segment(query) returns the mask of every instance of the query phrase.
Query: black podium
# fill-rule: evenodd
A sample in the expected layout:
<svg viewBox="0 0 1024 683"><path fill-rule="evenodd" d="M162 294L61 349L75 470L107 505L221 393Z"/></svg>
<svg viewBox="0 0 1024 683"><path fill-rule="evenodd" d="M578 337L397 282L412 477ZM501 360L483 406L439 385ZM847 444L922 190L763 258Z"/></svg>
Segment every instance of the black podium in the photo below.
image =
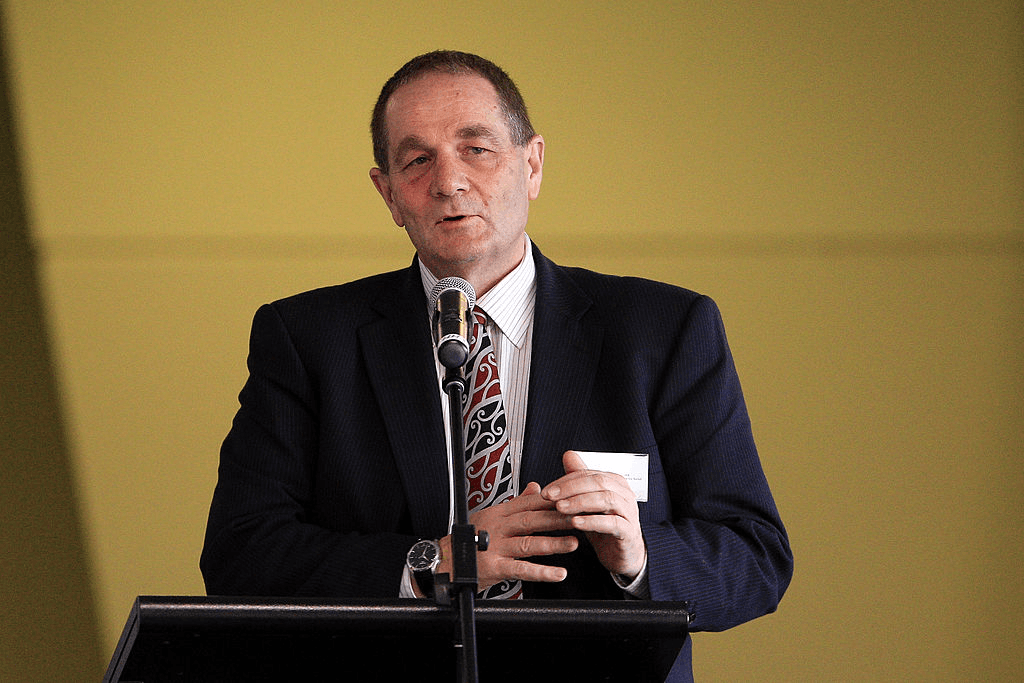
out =
<svg viewBox="0 0 1024 683"><path fill-rule="evenodd" d="M237 681L397 681L453 683L456 673L452 642L456 623L451 611L426 600L342 601L288 599L179 597L139 597L135 602L105 676L104 683L226 682ZM662 681L685 640L690 617L686 604L633 601L519 601L478 602L476 613L480 680L486 683L501 681Z"/></svg>

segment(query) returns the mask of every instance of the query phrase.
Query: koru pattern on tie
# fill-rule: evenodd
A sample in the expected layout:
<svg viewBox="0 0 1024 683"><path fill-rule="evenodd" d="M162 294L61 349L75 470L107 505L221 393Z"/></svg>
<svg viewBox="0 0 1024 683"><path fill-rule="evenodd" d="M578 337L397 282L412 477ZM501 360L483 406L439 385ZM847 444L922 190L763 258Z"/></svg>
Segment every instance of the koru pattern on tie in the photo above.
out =
<svg viewBox="0 0 1024 683"><path fill-rule="evenodd" d="M463 411L466 445L466 472L469 509L471 513L483 508L501 503L515 495L506 415L503 403L494 348L486 331L486 315L477 308L473 313L470 353L467 365L468 392L463 401ZM488 599L521 598L522 581L512 580L494 585L483 592L482 597Z"/></svg>

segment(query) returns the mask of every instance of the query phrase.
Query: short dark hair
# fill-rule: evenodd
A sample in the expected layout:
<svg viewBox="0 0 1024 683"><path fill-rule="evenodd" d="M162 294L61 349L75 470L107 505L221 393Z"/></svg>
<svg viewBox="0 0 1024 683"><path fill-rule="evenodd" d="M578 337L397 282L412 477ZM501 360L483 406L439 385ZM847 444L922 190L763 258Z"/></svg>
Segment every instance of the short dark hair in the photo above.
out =
<svg viewBox="0 0 1024 683"><path fill-rule="evenodd" d="M375 105L371 120L371 133L374 157L377 166L385 173L389 173L388 147L389 143L385 117L385 109L390 98L397 89L430 71L452 74L474 73L488 80L496 90L500 106L507 120L512 143L524 147L536 134L530 121L525 102L512 79L498 66L485 58L465 52L439 50L415 57L400 68L384 85Z"/></svg>

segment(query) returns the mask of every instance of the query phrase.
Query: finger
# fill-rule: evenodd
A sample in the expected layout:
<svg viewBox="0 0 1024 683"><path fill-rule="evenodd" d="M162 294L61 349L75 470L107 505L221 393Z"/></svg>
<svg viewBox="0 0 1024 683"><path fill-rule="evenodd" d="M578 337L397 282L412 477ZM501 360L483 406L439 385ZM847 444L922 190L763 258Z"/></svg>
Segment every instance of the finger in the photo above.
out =
<svg viewBox="0 0 1024 683"><path fill-rule="evenodd" d="M566 515L616 515L629 518L636 517L638 513L636 501L631 491L628 497L618 490L604 489L598 489L559 499L555 505L555 509L558 513Z"/></svg>
<svg viewBox="0 0 1024 683"><path fill-rule="evenodd" d="M506 517L505 524L501 526L508 536L528 536L538 533L571 529L572 528L571 516L553 510L527 511Z"/></svg>
<svg viewBox="0 0 1024 683"><path fill-rule="evenodd" d="M574 493L581 493L589 490L612 489L633 493L631 488L623 476L614 472L589 469L582 457L575 451L566 451L563 455L563 464L567 474L549 485L545 490L546 491L553 485L563 489L568 485Z"/></svg>
<svg viewBox="0 0 1024 683"><path fill-rule="evenodd" d="M563 464L566 474L545 487L544 493L553 485L557 485L572 481L589 476L593 471L588 469L581 456L576 451L566 451L563 455Z"/></svg>
<svg viewBox="0 0 1024 683"><path fill-rule="evenodd" d="M513 578L517 578L525 581L554 583L563 581L567 576L567 571L564 567L544 565L537 564L522 560L517 560L512 565L510 569Z"/></svg>
<svg viewBox="0 0 1024 683"><path fill-rule="evenodd" d="M566 535L562 536L531 536L509 537L500 539L491 545L486 552L494 551L496 555L512 559L517 559L570 553L578 549L579 541L574 535Z"/></svg>
<svg viewBox="0 0 1024 683"><path fill-rule="evenodd" d="M484 589L501 581L519 579L524 581L553 583L563 581L567 576L567 570L563 567L538 564L524 560L511 560L499 563L485 570L482 565L479 574L479 588Z"/></svg>
<svg viewBox="0 0 1024 683"><path fill-rule="evenodd" d="M563 465L567 474L552 482L541 491L541 495L550 500L553 500L552 492L557 493L563 485L576 479L587 476L589 472L581 456L576 451L566 451L563 455Z"/></svg>
<svg viewBox="0 0 1024 683"><path fill-rule="evenodd" d="M501 503L493 508L502 508L504 514L508 515L527 510L541 510L553 508L552 502L542 496L540 486L535 482L530 482L527 486L520 494Z"/></svg>
<svg viewBox="0 0 1024 683"><path fill-rule="evenodd" d="M632 527L627 519L617 515L605 515L594 514L590 515L579 515L571 518L571 523L576 530L583 531L589 534L599 534L620 540L630 538Z"/></svg>
<svg viewBox="0 0 1024 683"><path fill-rule="evenodd" d="M569 473L587 469L586 464L578 452L570 450L565 452L563 455L563 466L566 472Z"/></svg>
<svg viewBox="0 0 1024 683"><path fill-rule="evenodd" d="M537 564L521 558L563 554L574 551L580 543L573 535L564 537L522 537L514 539L506 539L501 543L492 543L488 550L477 553L480 584L484 587L505 579L520 579L530 581L555 582L563 580L567 572L561 567Z"/></svg>
<svg viewBox="0 0 1024 683"><path fill-rule="evenodd" d="M544 499L555 502L567 499L578 495L603 491L610 491L626 500L635 500L635 496L625 478L618 474L592 470L584 470L570 473L552 482L542 490L541 495Z"/></svg>

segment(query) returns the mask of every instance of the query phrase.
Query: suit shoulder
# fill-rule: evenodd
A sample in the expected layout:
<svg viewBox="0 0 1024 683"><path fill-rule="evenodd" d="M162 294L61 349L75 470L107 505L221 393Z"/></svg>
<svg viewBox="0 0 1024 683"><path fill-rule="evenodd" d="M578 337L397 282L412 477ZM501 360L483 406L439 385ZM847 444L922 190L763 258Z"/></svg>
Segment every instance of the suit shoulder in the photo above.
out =
<svg viewBox="0 0 1024 683"><path fill-rule="evenodd" d="M708 296L680 286L635 276L625 276L605 274L578 267L561 267L562 272L600 307L606 310L625 308L636 310L668 309L685 311L702 302L715 306Z"/></svg>
<svg viewBox="0 0 1024 683"><path fill-rule="evenodd" d="M344 315L353 315L366 310L370 304L385 293L396 289L406 275L407 270L397 270L389 272L377 274L340 284L326 286L294 294L277 300L267 305L275 310L282 318L305 317L315 314L319 316L335 314Z"/></svg>

